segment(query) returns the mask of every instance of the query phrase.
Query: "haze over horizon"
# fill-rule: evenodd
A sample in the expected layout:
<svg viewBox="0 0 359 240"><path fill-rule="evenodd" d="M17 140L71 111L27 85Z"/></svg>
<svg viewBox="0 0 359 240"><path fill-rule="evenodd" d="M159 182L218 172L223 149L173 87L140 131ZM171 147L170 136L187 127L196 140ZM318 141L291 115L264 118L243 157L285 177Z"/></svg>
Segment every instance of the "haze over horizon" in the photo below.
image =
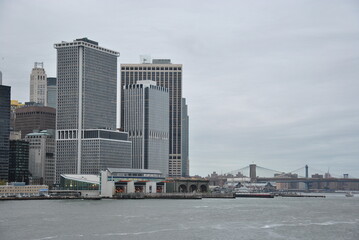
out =
<svg viewBox="0 0 359 240"><path fill-rule="evenodd" d="M11 100L29 101L30 72L35 62L43 62L48 77L56 76L56 51L52 44L84 37L99 42L100 46L121 52L118 62L118 72L122 63L139 63L140 55L148 54L155 58L169 58L174 63L183 64L183 96L187 99L190 121L190 174L205 176L214 171L225 173L244 167L254 162L264 167L284 171L291 171L307 164L311 167L339 174L348 173L352 176L359 177L359 36L359 1L350 0L287 1L281 0L248 2L244 1L183 1L176 3L165 1L91 1L0 0L0 69L3 75L3 84L12 86ZM118 73L118 86L121 78Z"/></svg>

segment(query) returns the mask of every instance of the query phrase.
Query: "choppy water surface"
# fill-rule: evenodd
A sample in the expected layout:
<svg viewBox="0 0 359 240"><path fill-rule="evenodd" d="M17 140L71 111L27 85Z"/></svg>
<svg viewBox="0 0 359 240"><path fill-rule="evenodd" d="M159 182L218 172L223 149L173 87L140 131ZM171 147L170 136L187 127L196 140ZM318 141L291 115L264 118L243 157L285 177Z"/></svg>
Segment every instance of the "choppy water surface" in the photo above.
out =
<svg viewBox="0 0 359 240"><path fill-rule="evenodd" d="M75 200L9 201L0 202L0 238L5 240L34 239L74 240L81 239L140 239L153 240L164 239L168 240L191 239L314 239L359 239L359 195L348 199L342 194L333 194L324 199L318 198L285 198L263 199L214 199L192 200L109 200L93 201Z"/></svg>

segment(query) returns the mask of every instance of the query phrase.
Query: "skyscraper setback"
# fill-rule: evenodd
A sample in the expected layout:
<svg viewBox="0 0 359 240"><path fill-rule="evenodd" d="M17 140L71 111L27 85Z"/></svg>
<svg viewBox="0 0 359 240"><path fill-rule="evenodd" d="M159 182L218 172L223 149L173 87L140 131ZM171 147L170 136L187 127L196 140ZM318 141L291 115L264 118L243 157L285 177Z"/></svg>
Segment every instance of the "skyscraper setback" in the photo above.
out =
<svg viewBox="0 0 359 240"><path fill-rule="evenodd" d="M77 39L72 42L63 42L53 45L57 50L57 85L58 91L56 131L57 131L56 144L56 169L57 181L62 173L69 174L73 173L82 174L98 174L99 170L108 167L130 167L131 162L131 144L126 133L115 132L116 126L117 71L117 59L119 53L99 46L97 42L85 38Z"/></svg>
<svg viewBox="0 0 359 240"><path fill-rule="evenodd" d="M121 127L124 127L124 107L123 86L133 84L140 80L151 80L156 81L157 85L169 89L169 157L168 161L169 167L169 176L185 176L186 174L182 169L183 162L184 160L182 156L182 77L182 64L172 64L170 59L153 59L152 64L145 58L142 64L121 64Z"/></svg>

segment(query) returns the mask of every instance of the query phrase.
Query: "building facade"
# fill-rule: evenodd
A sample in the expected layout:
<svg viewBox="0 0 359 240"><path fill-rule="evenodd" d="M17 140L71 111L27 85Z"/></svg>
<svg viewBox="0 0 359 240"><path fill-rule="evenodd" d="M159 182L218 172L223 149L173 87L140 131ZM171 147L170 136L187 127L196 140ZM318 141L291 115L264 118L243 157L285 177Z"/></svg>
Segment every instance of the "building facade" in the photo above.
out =
<svg viewBox="0 0 359 240"><path fill-rule="evenodd" d="M144 169L137 169L115 168L108 168L107 170L101 171L100 184L100 195L104 197L112 197L119 194L134 193L166 193L166 180L162 173L158 170Z"/></svg>
<svg viewBox="0 0 359 240"><path fill-rule="evenodd" d="M53 77L49 77L48 79L47 77L47 105L45 105L54 108L56 108L57 100L57 83L56 85L57 79Z"/></svg>
<svg viewBox="0 0 359 240"><path fill-rule="evenodd" d="M155 81L137 81L137 84L129 85L124 86L123 92L124 96L124 130L129 133L129 139L132 143L132 168L143 169L153 169L160 170L166 177L168 173L169 135L169 104L168 106L169 97L168 90L163 87L157 86Z"/></svg>
<svg viewBox="0 0 359 240"><path fill-rule="evenodd" d="M56 181L60 181L60 174L98 174L100 170L109 167L131 167L131 144L126 133L116 132L116 112L117 90L117 59L119 53L99 46L98 42L93 41L86 38L81 39L77 39L72 42L63 42L53 45L57 50L57 115L56 128L57 132L56 143Z"/></svg>
<svg viewBox="0 0 359 240"><path fill-rule="evenodd" d="M21 131L21 138L24 139L26 135L33 132L33 130L38 130L55 129L56 125L56 109L50 107L42 106L25 106L27 107L22 107L15 110L15 122L14 131Z"/></svg>
<svg viewBox="0 0 359 240"><path fill-rule="evenodd" d="M35 62L32 71L30 75L30 102L35 102L41 104L44 106L48 105L47 104L47 76L45 71L43 67L43 63L41 62Z"/></svg>
<svg viewBox="0 0 359 240"><path fill-rule="evenodd" d="M182 159L183 157L182 166L182 176L185 177L189 177L189 124L188 107L186 103L186 99L182 97Z"/></svg>
<svg viewBox="0 0 359 240"><path fill-rule="evenodd" d="M22 182L29 183L29 169L28 171L29 163L29 143L23 140L12 140L10 141L9 162L9 182Z"/></svg>
<svg viewBox="0 0 359 240"><path fill-rule="evenodd" d="M29 173L31 177L31 184L38 184L53 185L55 178L55 155L54 157L55 149L55 129L46 130L30 133L26 135L25 139L29 144Z"/></svg>
<svg viewBox="0 0 359 240"><path fill-rule="evenodd" d="M15 110L17 109L25 106L26 105L22 103L17 100L11 100L11 104L10 121L10 126L11 130L14 130L15 128L15 123L16 115Z"/></svg>
<svg viewBox="0 0 359 240"><path fill-rule="evenodd" d="M99 171L111 167L115 167L122 166L127 168L131 168L131 162L132 156L131 152L132 148L132 143L128 139L128 134L124 132L117 132L109 130L92 129L83 130L83 135L81 143L81 174L99 174ZM77 158L77 150L78 138L75 130L63 130L57 131L56 148L58 154L56 156L56 182L59 182L61 174L77 174L77 166L78 162L73 160Z"/></svg>
<svg viewBox="0 0 359 240"><path fill-rule="evenodd" d="M139 64L121 64L121 89L126 85L136 84L137 81L142 80L149 80L156 81L157 85L168 89L169 93L169 155L168 159L169 163L169 176L182 176L182 130L182 73L182 64L172 64L170 59L154 59L151 64L146 60ZM124 106L123 89L122 91L121 96L121 126L124 127Z"/></svg>
<svg viewBox="0 0 359 240"><path fill-rule="evenodd" d="M9 86L5 86L0 84L0 180L4 180L7 181L8 179L9 161L9 145L10 125L10 99L11 89Z"/></svg>

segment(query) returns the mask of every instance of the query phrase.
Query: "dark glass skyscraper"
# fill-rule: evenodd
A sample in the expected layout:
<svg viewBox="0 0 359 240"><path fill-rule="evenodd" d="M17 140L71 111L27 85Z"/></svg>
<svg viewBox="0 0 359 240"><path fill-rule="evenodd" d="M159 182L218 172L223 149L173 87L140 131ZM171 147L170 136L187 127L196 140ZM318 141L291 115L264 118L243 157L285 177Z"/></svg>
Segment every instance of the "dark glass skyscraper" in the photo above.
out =
<svg viewBox="0 0 359 240"><path fill-rule="evenodd" d="M27 141L23 140L12 140L10 141L9 168L9 182L24 182L29 183L29 144Z"/></svg>
<svg viewBox="0 0 359 240"><path fill-rule="evenodd" d="M7 181L8 179L9 161L9 145L10 123L10 113L11 103L10 98L11 92L10 94L11 89L9 86L5 86L0 84L0 180L4 180Z"/></svg>

